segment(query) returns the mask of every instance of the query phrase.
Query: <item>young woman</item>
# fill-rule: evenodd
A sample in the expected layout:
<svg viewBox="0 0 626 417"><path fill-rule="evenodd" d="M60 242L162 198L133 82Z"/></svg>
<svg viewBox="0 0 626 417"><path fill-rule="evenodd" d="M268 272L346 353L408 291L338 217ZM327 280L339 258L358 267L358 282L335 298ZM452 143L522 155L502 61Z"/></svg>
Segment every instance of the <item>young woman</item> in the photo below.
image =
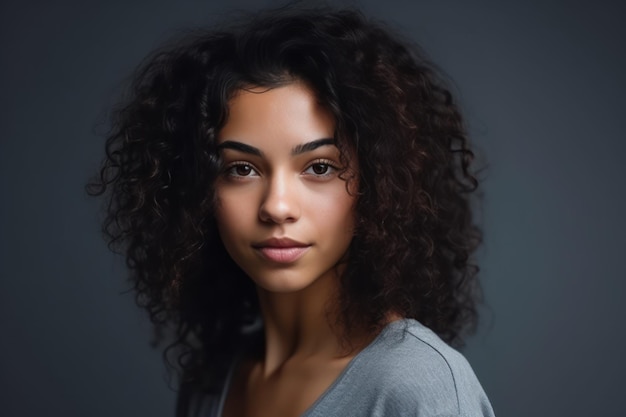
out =
<svg viewBox="0 0 626 417"><path fill-rule="evenodd" d="M425 56L355 10L297 10L290 8L263 13L226 29L197 33L153 55L136 74L129 98L115 113L103 168L90 192L110 196L105 226L112 243L124 249L139 303L146 308L161 334L173 324L175 338L168 351L177 353L181 373L178 416L492 416L491 406L467 361L447 344L458 345L476 320L477 269L469 259L481 239L472 219L470 195L478 185L469 168L472 158L461 117L447 89Z"/></svg>

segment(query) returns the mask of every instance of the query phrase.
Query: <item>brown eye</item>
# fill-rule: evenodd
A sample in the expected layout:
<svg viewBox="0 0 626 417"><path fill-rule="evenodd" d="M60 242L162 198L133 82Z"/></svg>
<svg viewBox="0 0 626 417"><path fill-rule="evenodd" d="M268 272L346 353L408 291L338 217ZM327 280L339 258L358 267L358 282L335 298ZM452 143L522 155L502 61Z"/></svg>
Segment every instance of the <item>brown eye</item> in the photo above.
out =
<svg viewBox="0 0 626 417"><path fill-rule="evenodd" d="M253 166L247 163L234 163L225 169L224 174L230 177L236 178L239 177L247 177L258 176L257 172Z"/></svg>
<svg viewBox="0 0 626 417"><path fill-rule="evenodd" d="M323 175L327 173L330 167L328 164L320 163L316 163L311 166L311 167L313 171L316 175Z"/></svg>
<svg viewBox="0 0 626 417"><path fill-rule="evenodd" d="M312 162L304 172L306 174L314 177L320 179L328 179L332 178L337 171L337 167L330 163L323 160L318 161L320 162Z"/></svg>
<svg viewBox="0 0 626 417"><path fill-rule="evenodd" d="M248 165L238 165L235 167L234 168L236 175L241 176L248 176L252 172L252 168Z"/></svg>

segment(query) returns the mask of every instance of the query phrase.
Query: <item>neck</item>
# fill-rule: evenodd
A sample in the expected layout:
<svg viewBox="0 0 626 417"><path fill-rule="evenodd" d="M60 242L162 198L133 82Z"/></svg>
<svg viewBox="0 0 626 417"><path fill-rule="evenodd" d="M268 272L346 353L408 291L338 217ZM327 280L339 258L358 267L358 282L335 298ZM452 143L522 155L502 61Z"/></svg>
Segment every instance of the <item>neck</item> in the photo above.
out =
<svg viewBox="0 0 626 417"><path fill-rule="evenodd" d="M344 333L337 319L336 304L336 297L339 292L339 271L331 270L308 287L297 292L283 293L270 292L260 288L258 290L261 312L264 320L265 342L264 373L268 375L277 371L289 360L295 358L303 358L322 355L329 358L336 358L348 354L342 347L341 339Z"/></svg>

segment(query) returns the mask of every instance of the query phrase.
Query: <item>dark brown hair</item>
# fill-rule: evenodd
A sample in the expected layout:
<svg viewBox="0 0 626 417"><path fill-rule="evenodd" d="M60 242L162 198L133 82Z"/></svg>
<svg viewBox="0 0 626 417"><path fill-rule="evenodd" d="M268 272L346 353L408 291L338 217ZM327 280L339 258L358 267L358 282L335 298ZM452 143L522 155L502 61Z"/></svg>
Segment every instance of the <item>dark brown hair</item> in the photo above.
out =
<svg viewBox="0 0 626 417"><path fill-rule="evenodd" d="M474 155L469 148L462 118L444 81L419 49L399 39L391 31L351 10L304 10L291 8L263 13L226 29L197 32L151 56L136 73L128 99L113 114L112 129L106 144L106 158L100 174L89 186L89 193L109 196L104 227L112 245L125 253L138 303L146 308L158 330L174 324L176 338L170 347L178 351L179 363L190 381L210 388L217 386L232 353L243 343L241 328L259 315L254 286L225 251L216 230L213 208L213 183L219 168L214 138L228 116L228 100L237 90L251 85L271 88L296 79L307 83L336 118L336 139L339 150L355 149L359 168L356 230L341 287L342 322L376 330L389 311L419 320L449 343L458 344L476 320L477 268L469 258L480 242L480 233L473 221L470 198L478 185L469 168Z"/></svg>

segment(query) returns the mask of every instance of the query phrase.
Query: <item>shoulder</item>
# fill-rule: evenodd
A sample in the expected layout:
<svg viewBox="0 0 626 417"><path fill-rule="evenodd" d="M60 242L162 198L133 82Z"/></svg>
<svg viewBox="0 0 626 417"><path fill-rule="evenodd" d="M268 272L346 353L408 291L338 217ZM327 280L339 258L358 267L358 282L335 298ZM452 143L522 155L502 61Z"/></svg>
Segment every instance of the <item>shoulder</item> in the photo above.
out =
<svg viewBox="0 0 626 417"><path fill-rule="evenodd" d="M387 367L401 371L406 378L414 376L415 382L431 384L437 382L447 386L454 386L461 384L474 382L476 377L468 362L462 354L448 345L427 327L412 319L406 319L391 324L380 336L376 351L380 356L379 361ZM426 375L430 378L422 378Z"/></svg>
<svg viewBox="0 0 626 417"><path fill-rule="evenodd" d="M415 320L407 319L390 324L367 350L364 355L381 385L379 389L395 408L411 410L410 415L488 416L493 414L486 396L470 365L462 355L444 342L432 331Z"/></svg>

